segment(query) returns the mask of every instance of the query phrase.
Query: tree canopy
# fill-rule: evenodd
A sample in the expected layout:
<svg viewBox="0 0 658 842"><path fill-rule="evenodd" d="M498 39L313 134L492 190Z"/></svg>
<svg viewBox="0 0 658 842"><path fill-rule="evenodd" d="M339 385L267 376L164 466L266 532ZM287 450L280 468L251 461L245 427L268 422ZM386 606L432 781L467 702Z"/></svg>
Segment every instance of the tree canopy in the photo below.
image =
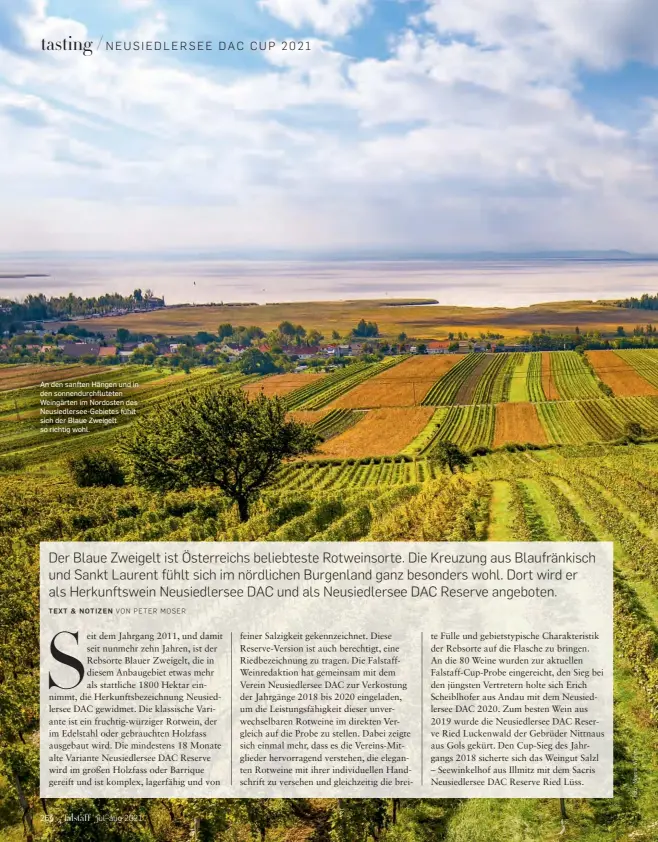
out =
<svg viewBox="0 0 658 842"><path fill-rule="evenodd" d="M261 351L255 348L248 348L241 356L238 364L241 371L245 374L267 374L274 373L281 370L270 353Z"/></svg>
<svg viewBox="0 0 658 842"><path fill-rule="evenodd" d="M463 468L471 462L471 457L452 441L442 441L433 449L431 455L432 459L442 466L447 466L452 474L456 468Z"/></svg>
<svg viewBox="0 0 658 842"><path fill-rule="evenodd" d="M270 481L284 459L311 452L321 438L309 426L286 420L286 405L279 397L269 398L261 394L250 400L243 389L210 387L187 395L154 411L132 427L120 446L128 462L132 479L138 484L154 490L181 490L189 487L216 486L236 502L241 520L248 519L249 504Z"/></svg>

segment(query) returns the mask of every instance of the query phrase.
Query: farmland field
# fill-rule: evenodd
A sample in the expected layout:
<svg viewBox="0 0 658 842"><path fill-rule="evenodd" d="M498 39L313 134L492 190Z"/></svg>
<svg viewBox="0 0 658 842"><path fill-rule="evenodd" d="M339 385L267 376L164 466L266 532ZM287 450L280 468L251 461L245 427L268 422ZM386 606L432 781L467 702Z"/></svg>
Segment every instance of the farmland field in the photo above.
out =
<svg viewBox="0 0 658 842"><path fill-rule="evenodd" d="M650 350L619 350L614 352L636 372L643 380L647 381L654 387L658 388L658 352Z"/></svg>
<svg viewBox="0 0 658 842"><path fill-rule="evenodd" d="M41 382L47 382L88 376L95 372L87 365L49 365L27 364L25 365L0 365L0 391L18 389L39 384Z"/></svg>
<svg viewBox="0 0 658 842"><path fill-rule="evenodd" d="M601 398L605 396L593 375L579 354L573 351L562 351L548 353L551 376L559 399L565 400L592 399Z"/></svg>
<svg viewBox="0 0 658 842"><path fill-rule="evenodd" d="M540 352L541 368L541 388L546 400L560 400L562 397L557 388L555 383L551 361L551 352Z"/></svg>
<svg viewBox="0 0 658 842"><path fill-rule="evenodd" d="M404 357L388 357L377 363L367 363L361 362L353 363L340 370L326 376L322 380L313 382L294 391L286 397L286 405L291 409L317 409L327 406L341 396L368 380L390 370L400 364Z"/></svg>
<svg viewBox="0 0 658 842"><path fill-rule="evenodd" d="M504 402L509 400L512 378L522 354L515 354L499 353L494 355L490 363L484 371L473 393L471 403L497 403Z"/></svg>
<svg viewBox="0 0 658 842"><path fill-rule="evenodd" d="M658 823L658 739L655 677L658 671L658 447L611 448L600 446L521 454L497 453L477 459L468 472L452 477L425 459L406 461L394 458L291 463L282 469L275 484L252 509L249 520L241 524L232 505L212 488L158 495L135 487L78 489L61 474L22 473L4 476L0 520L9 562L0 571L0 585L19 576L23 600L26 594L37 605L37 581L28 575L24 559L36 560L40 540L296 541L369 540L395 541L552 540L614 540L615 559L615 793L612 799L568 799L565 837L574 842L651 840ZM393 821L390 802L381 802L389 823L378 831L379 842L426 842L430 839L487 842L494 830L506 842L549 842L560 837L561 826L558 802L548 799L453 799L403 800ZM271 839L309 838L334 816L335 802L327 799L320 814L299 798L296 811ZM180 803L160 798L149 805L161 835L153 838L146 825L140 839L169 839L168 827L180 828ZM20 839L20 814L4 781L0 782L6 806L0 819L2 838ZM392 409L380 413L414 412L418 410ZM447 412L461 412L463 407L451 407ZM473 833L482 824L483 834Z"/></svg>
<svg viewBox="0 0 658 842"><path fill-rule="evenodd" d="M490 405L472 405L470 406L455 406L437 409L430 419L427 426L411 441L402 452L410 454L429 454L440 441L451 441L467 450L478 447L491 445L494 431L495 417L494 407Z"/></svg>
<svg viewBox="0 0 658 842"><path fill-rule="evenodd" d="M539 402L548 400L543 388L544 380L544 355L538 351L527 354L528 360L527 377L526 381L529 400L535 402Z"/></svg>
<svg viewBox="0 0 658 842"><path fill-rule="evenodd" d="M493 445L497 447L510 442L541 444L547 444L548 438L545 429L540 422L535 404L529 403L508 403L496 405L495 424L493 440Z"/></svg>
<svg viewBox="0 0 658 842"><path fill-rule="evenodd" d="M398 453L425 427L433 413L430 407L414 407L412 408L386 408L369 410L361 421L340 435L320 446L319 455L342 458L393 455Z"/></svg>
<svg viewBox="0 0 658 842"><path fill-rule="evenodd" d="M467 354L439 380L428 392L423 400L423 404L431 406L451 405L458 402L458 397L461 393L464 383L469 382L475 369L481 366L485 354Z"/></svg>
<svg viewBox="0 0 658 842"><path fill-rule="evenodd" d="M170 307L162 310L81 321L81 326L100 331L115 331L122 327L132 331L171 334L193 334L201 330L214 332L221 323L257 325L268 333L284 320L315 328L327 337L334 330L346 335L363 318L377 323L382 335L391 339L403 331L409 336L420 336L432 339L445 339L451 331L456 333L465 329L476 333L491 331L512 340L542 329L558 332L567 329L596 330L614 335L619 324L632 331L638 320L637 311L622 309L609 304L584 301L549 302L507 309L498 307L471 307L416 303L409 301L408 306L391 306L396 300L367 300L287 302L246 306L227 306L215 305ZM654 310L642 313L642 322L657 324L658 314Z"/></svg>
<svg viewBox="0 0 658 842"><path fill-rule="evenodd" d="M511 402L526 402L530 400L529 385L528 383L530 363L532 358L532 354L526 353L513 355L515 362L511 375L508 399Z"/></svg>
<svg viewBox="0 0 658 842"><path fill-rule="evenodd" d="M277 396L283 396L302 388L310 385L314 385L323 379L325 375L318 373L295 373L291 374L280 374L268 376L247 384L243 387L249 395L253 396L259 394L263 394L268 397Z"/></svg>
<svg viewBox="0 0 658 842"><path fill-rule="evenodd" d="M300 423L313 425L315 424L327 416L332 410L328 408L317 410L295 410L288 412L287 418L288 417Z"/></svg>
<svg viewBox="0 0 658 842"><path fill-rule="evenodd" d="M420 404L435 383L462 359L459 355L450 354L434 356L414 356L358 385L331 403L333 407L340 408L363 409L385 407L406 407Z"/></svg>
<svg viewBox="0 0 658 842"><path fill-rule="evenodd" d="M476 386L484 403L464 406L452 403L483 357L465 354L430 390L450 400L435 406L381 408L364 411L326 406L314 411L294 409L291 416L313 425L328 438L317 457L286 463L242 524L232 503L214 488L157 493L130 485L119 488L76 488L65 473L63 459L71 453L115 442L116 430L42 444L30 414L38 405L38 387L33 385L0 397L0 464L7 454L22 456L23 466L1 468L0 522L2 618L23 623L26 630L15 664L23 680L36 682L35 673L25 672L24 649L36 647L35 621L29 610L38 611L38 542L47 540L298 541L614 540L615 555L615 796L610 799L569 799L567 823L561 826L558 802L548 799L402 799L394 818L391 802L374 798L387 822L376 830L378 842L487 842L491 838L511 842L654 842L658 825L658 510L658 445L585 444L619 438L628 420L638 420L647 431L658 431L658 396L642 395L610 399L576 369L573 382L588 382L578 400L539 399L541 356L535 355L500 357L482 368ZM245 376L195 368L190 375L132 366L110 371L92 369L89 376L134 380L142 409L208 384L243 384ZM337 822L337 801L298 799L280 822L275 808L266 842L327 840L326 829ZM448 438L466 447L539 439L543 430L548 440L568 446L528 453L498 452L475 458L466 471L453 477L431 458L435 445ZM146 842L192 839L180 799L152 799L148 803L154 834L145 819L134 836ZM0 778L0 838L15 842L24 837L20 809L7 780ZM258 823L246 813L231 842L259 838ZM44 824L35 781L24 782L35 813L39 841ZM503 400L508 373L521 371L527 394L510 382L508 400ZM315 384L330 382L330 374L322 381L310 380L300 388L309 400L320 399ZM654 356L629 364L652 367ZM215 802L205 798L197 809L211 810ZM133 800L125 809L144 809L144 802ZM36 727L37 711L34 705L31 726ZM564 380L571 371L567 365L560 374ZM20 600L5 606L14 592ZM355 842L353 833L339 842Z"/></svg>
<svg viewBox="0 0 658 842"><path fill-rule="evenodd" d="M601 381L611 388L615 397L623 397L649 395L658 395L658 388L643 377L620 354L603 351L587 351L586 355Z"/></svg>

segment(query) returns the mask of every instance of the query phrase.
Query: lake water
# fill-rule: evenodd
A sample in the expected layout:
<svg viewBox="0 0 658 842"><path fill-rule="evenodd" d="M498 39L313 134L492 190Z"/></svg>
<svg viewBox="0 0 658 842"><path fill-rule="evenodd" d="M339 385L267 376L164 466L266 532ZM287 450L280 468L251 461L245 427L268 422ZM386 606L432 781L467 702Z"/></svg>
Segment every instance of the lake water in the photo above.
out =
<svg viewBox="0 0 658 842"><path fill-rule="evenodd" d="M265 261L202 259L67 258L61 257L15 258L0 255L0 275L42 273L49 277L17 279L0 277L0 297L13 299L40 292L50 295L74 293L84 297L110 292L130 293L134 288L151 289L169 304L221 302L273 302L342 299L419 297L438 299L441 304L484 306L523 306L531 303L562 300L615 298L658 292L658 261L636 259L628 260L538 259L349 261Z"/></svg>

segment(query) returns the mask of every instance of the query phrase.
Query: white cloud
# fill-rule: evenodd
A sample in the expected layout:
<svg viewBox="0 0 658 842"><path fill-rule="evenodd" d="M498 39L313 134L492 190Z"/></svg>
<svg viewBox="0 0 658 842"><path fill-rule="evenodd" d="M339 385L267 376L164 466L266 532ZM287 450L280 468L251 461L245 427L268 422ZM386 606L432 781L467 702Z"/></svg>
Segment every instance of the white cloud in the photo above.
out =
<svg viewBox="0 0 658 842"><path fill-rule="evenodd" d="M571 31L582 13L571 0L547 8L538 0L435 0L427 14L441 35L400 32L387 59L350 59L325 40L313 39L310 52L269 52L265 69L237 74L203 64L184 64L149 54L100 52L89 59L70 53L26 55L0 49L0 74L8 83L0 92L0 179L12 201L0 205L0 248L124 248L264 246L331 248L380 245L428 248L515 248L520 243L536 246L653 248L656 221L658 119L649 103L646 129L635 135L597 120L577 97L579 62L620 61L651 47L634 18L608 0L596 0L601 14L584 33ZM262 0L293 26L309 25L328 36L348 30L366 10L365 2L309 3ZM89 37L84 23L48 16L41 0L23 29L35 45L41 37ZM131 38L164 33L168 20L155 6L140 17ZM446 37L449 31L471 36L468 41ZM627 0L623 5L641 11L641 0Z"/></svg>
<svg viewBox="0 0 658 842"><path fill-rule="evenodd" d="M549 51L557 63L561 61L581 61L595 68L611 68L626 60L658 62L658 4L653 0L556 0L549 2L542 0L429 0L430 6L424 18L442 32L473 35L480 44L495 46L513 45L519 51L537 51L540 61Z"/></svg>
<svg viewBox="0 0 658 842"><path fill-rule="evenodd" d="M361 23L370 5L371 0L259 0L259 6L273 16L289 24L295 28L309 27L317 32L332 36L342 36Z"/></svg>

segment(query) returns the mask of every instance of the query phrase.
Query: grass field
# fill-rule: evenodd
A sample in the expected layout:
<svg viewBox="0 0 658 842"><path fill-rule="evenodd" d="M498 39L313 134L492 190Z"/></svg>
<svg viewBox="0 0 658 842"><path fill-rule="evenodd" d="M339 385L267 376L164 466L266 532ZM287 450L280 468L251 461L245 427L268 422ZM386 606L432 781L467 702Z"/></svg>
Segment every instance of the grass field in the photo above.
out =
<svg viewBox="0 0 658 842"><path fill-rule="evenodd" d="M532 354L525 353L523 354L515 354L515 364L511 374L508 399L511 402L527 402L531 399L528 382L530 365Z"/></svg>
<svg viewBox="0 0 658 842"><path fill-rule="evenodd" d="M481 332L495 332L511 340L542 329L553 332L573 331L577 325L582 330L597 330L614 336L618 324L631 329L639 322L658 324L658 312L644 310L640 318L636 311L618 308L609 304L586 301L570 301L538 304L516 308L488 308L430 305L395 307L392 300L352 300L343 301L292 302L251 306L215 306L173 307L147 313L92 320L93 330L114 332L121 327L136 331L169 335L193 334L201 330L215 332L220 323L228 322L238 325L257 325L269 332L285 319L315 328L328 337L334 329L343 335L351 331L361 318L378 323L382 335L394 339L402 331L411 336L433 339L447 338L448 334L466 330L476 336Z"/></svg>
<svg viewBox="0 0 658 842"><path fill-rule="evenodd" d="M390 408L374 409L366 412L362 420L342 434L320 446L319 455L344 458L352 457L361 458L371 456L383 456L397 454L414 439L417 434L426 426L433 413L430 407L414 407L412 408Z"/></svg>
<svg viewBox="0 0 658 842"><path fill-rule="evenodd" d="M331 405L337 408L363 409L385 407L406 407L419 405L436 382L459 362L463 357L452 355L414 356L358 385L350 391L336 399Z"/></svg>

